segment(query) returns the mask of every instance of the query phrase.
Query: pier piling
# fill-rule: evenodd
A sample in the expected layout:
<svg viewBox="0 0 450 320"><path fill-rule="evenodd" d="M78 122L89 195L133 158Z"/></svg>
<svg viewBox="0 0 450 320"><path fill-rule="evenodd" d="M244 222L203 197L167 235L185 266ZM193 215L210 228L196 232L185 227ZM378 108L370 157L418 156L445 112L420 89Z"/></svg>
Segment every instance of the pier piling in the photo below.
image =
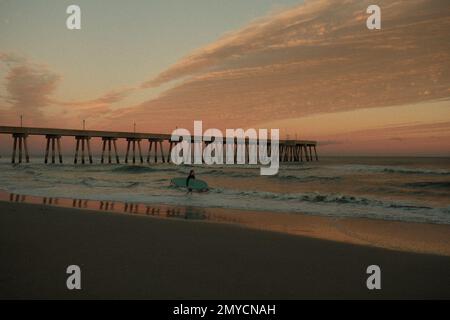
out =
<svg viewBox="0 0 450 320"><path fill-rule="evenodd" d="M116 138L110 137L104 137L102 138L103 144L102 149L101 162L103 165L105 156L106 145L108 145L108 163L111 164L112 162L112 145L114 149L114 156L117 164L121 163L120 162L119 157L117 151Z"/></svg>
<svg viewBox="0 0 450 320"><path fill-rule="evenodd" d="M88 136L75 136L76 142L76 147L74 159L74 164L78 164L78 156L80 148L80 141L81 143L81 163L85 165L85 145L86 143L88 154L88 159L90 164L92 164L93 163L91 150L90 145L90 137Z"/></svg>
<svg viewBox="0 0 450 320"><path fill-rule="evenodd" d="M127 149L125 159L125 163L128 163L128 159L129 155L130 147L132 144L132 161L134 165L136 162L136 142L138 146L139 157L140 163L143 163L143 158L141 150L141 145L140 143L141 139L139 138L126 138L127 142Z"/></svg>
<svg viewBox="0 0 450 320"><path fill-rule="evenodd" d="M27 134L13 134L13 140L14 138L13 145L13 151L11 161L12 164L16 163L16 155L18 150L18 163L22 163L23 156L23 152L24 152L25 158L25 162L29 164L29 157L27 143Z"/></svg>
<svg viewBox="0 0 450 320"><path fill-rule="evenodd" d="M57 150L59 163L63 163L62 157L60 140L61 136L57 135L46 135L46 139L47 141L46 146L45 157L44 161L47 165L48 161L48 157L51 149L51 163L54 164L55 162L55 150L56 152ZM56 146L55 148L55 144L56 142Z"/></svg>
<svg viewBox="0 0 450 320"><path fill-rule="evenodd" d="M159 151L161 158L162 163L166 162L163 150L162 139L158 139L150 138L149 140L148 138L149 144L149 145L147 157L147 163L150 163L152 149L154 149L154 163L158 163L158 144L159 146ZM169 155L172 148L172 146L173 142L171 141L170 140Z"/></svg>

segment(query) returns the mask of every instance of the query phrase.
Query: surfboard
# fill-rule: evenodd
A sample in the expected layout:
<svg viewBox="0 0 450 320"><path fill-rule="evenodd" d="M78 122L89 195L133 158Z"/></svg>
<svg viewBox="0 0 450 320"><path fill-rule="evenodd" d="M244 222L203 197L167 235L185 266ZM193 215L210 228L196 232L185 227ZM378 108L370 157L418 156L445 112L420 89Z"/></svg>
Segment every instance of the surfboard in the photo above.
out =
<svg viewBox="0 0 450 320"><path fill-rule="evenodd" d="M189 188L193 190L200 191L207 191L208 189L208 185L205 181L197 179L190 179L189 182ZM174 178L171 180L171 184L178 187L182 187L187 188L186 183L186 178Z"/></svg>

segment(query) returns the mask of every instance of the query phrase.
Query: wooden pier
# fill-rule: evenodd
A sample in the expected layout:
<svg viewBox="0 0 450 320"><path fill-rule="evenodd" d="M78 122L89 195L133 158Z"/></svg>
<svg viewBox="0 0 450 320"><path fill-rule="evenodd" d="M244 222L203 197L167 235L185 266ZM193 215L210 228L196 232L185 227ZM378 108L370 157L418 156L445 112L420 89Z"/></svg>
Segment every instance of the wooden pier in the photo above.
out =
<svg viewBox="0 0 450 320"><path fill-rule="evenodd" d="M94 138L101 139L103 143L102 146L101 163L120 163L120 158L116 142L120 139L127 141L127 146L124 163L144 163L144 159L141 142L148 141L148 150L146 158L146 163L170 162L170 153L173 147L178 141L171 141L171 134L107 131L62 129L50 128L22 127L0 126L0 134L10 134L13 139L13 147L11 161L13 163L29 162L29 154L27 140L29 136L43 136L46 138L45 163L63 163L61 144L61 137L74 137L76 144L73 164L84 164L88 163L92 164L93 160L90 141ZM304 140L279 140L279 158L280 162L303 162L318 161L317 148L316 150L317 142ZM249 148L248 138L245 142L245 159L247 159L247 155ZM163 143L166 142L169 146L166 155L164 152ZM237 141L235 141L235 156L236 152ZM190 138L194 143L194 136ZM151 155L152 149L154 153L152 158ZM112 155L112 147L114 150L114 155ZM270 145L270 139L267 144Z"/></svg>

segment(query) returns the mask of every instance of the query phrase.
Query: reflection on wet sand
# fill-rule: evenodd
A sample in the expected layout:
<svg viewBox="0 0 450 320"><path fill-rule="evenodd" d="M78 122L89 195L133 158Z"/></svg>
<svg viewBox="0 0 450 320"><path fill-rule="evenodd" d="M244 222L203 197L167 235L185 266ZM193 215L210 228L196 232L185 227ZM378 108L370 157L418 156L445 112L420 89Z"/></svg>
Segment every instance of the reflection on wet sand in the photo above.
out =
<svg viewBox="0 0 450 320"><path fill-rule="evenodd" d="M25 202L26 200L26 196L24 195L15 194L11 193L9 197L10 202Z"/></svg>
<svg viewBox="0 0 450 320"><path fill-rule="evenodd" d="M78 199L73 199L72 206L72 207L77 208L88 208L88 200Z"/></svg>
<svg viewBox="0 0 450 320"><path fill-rule="evenodd" d="M59 199L57 198L47 197L43 197L43 200L42 202L45 206L46 204L53 205L58 205L59 203Z"/></svg>
<svg viewBox="0 0 450 320"><path fill-rule="evenodd" d="M104 211L114 210L114 202L106 201L100 201L100 203L99 210Z"/></svg>
<svg viewBox="0 0 450 320"><path fill-rule="evenodd" d="M124 209L123 212L128 213L133 213L135 214L139 213L139 204L129 203L126 202L124 205Z"/></svg>
<svg viewBox="0 0 450 320"><path fill-rule="evenodd" d="M46 197L28 196L19 194L0 192L0 200L8 200L11 202L24 202L38 204L77 208L80 209L89 209L99 211L103 211L139 215L167 218L171 218L191 220L207 220L219 222L224 222L239 223L238 219L226 214L215 214L207 211L207 209L189 206L185 207L180 207L165 205L148 205L140 203L81 199L73 199L50 197Z"/></svg>

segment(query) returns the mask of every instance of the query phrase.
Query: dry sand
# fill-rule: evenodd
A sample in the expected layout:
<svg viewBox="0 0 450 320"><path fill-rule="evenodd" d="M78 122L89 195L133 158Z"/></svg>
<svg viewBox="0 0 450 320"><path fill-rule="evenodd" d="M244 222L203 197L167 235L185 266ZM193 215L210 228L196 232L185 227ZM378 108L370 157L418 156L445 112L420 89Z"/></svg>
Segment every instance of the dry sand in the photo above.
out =
<svg viewBox="0 0 450 320"><path fill-rule="evenodd" d="M449 246L438 244L439 239L449 240L448 226L395 223L350 219L340 221L348 237L335 241L320 239L319 228L311 228L322 220L326 227L326 218L305 221L305 230L314 230L309 237L283 230L297 235L244 228L236 225L172 219L163 219L20 203L0 202L0 298L101 298L204 299L227 298L233 299L360 298L450 298L450 257L445 255ZM366 287L366 267L373 264L380 265L382 273L382 291L369 291ZM72 264L80 265L82 272L82 290L70 291L66 289L66 267ZM426 251L434 251L425 243L436 241L432 248L444 255L406 252L406 248L418 246L404 244L415 238L432 239L423 241ZM401 251L375 247L387 245L401 233ZM358 245L346 240L363 238ZM367 238L374 240L365 244ZM333 235L323 237L333 239Z"/></svg>

